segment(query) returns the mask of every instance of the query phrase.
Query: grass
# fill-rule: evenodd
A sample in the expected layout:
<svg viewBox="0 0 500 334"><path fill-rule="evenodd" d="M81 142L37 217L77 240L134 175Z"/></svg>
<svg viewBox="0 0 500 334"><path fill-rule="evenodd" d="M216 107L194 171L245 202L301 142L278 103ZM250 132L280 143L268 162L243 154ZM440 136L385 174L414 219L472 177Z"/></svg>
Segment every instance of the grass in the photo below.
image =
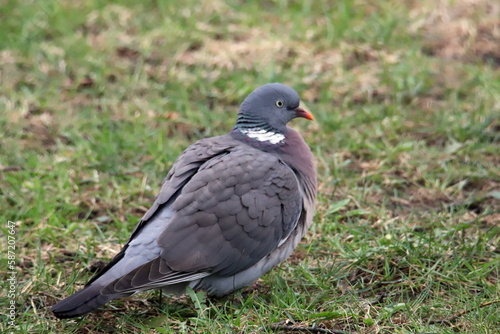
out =
<svg viewBox="0 0 500 334"><path fill-rule="evenodd" d="M500 156L500 69L498 4L488 0L426 1L267 1L262 3L212 0L202 4L189 0L182 5L167 1L3 1L0 17L0 127L0 212L3 233L8 234L7 221L16 222L16 333L136 333L226 333L289 332L318 326L323 332L368 333L493 333L499 328ZM195 291L180 299L159 301L158 293L152 292L113 302L82 319L57 321L48 310L55 302L77 290L92 276L92 271L115 254L154 199L162 181L177 156L194 140L225 133L232 127L239 102L254 88L275 80L295 87L316 117L316 123L294 122L316 155L319 178L319 199L314 225L289 261L267 274L253 287L221 299L208 299ZM8 286L5 279L0 308L8 310ZM11 330L8 317L2 317L1 332ZM7 255L2 257L2 272L8 272ZM0 239L6 255L8 241L6 236Z"/></svg>

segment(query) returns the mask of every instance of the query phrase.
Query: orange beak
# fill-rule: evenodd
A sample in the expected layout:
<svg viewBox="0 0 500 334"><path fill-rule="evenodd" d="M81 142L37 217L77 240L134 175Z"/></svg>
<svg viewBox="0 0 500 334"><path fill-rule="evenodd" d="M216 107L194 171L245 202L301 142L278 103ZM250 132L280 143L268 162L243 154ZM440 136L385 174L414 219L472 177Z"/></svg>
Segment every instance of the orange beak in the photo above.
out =
<svg viewBox="0 0 500 334"><path fill-rule="evenodd" d="M306 109L305 109L303 105L301 103L295 110L297 117L301 117L310 120L314 120L314 118L312 114Z"/></svg>

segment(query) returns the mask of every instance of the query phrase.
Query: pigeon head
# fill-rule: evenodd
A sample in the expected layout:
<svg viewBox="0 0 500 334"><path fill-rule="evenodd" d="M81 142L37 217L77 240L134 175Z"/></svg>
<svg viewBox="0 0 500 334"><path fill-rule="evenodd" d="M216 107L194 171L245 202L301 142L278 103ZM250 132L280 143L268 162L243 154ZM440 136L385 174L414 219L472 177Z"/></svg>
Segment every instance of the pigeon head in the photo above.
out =
<svg viewBox="0 0 500 334"><path fill-rule="evenodd" d="M235 128L249 137L261 141L268 141L274 144L283 141L287 123L296 117L300 117L312 120L313 118L312 114L300 106L300 99L296 91L289 87L278 83L271 83L258 88L248 95L241 105L239 110L238 117Z"/></svg>

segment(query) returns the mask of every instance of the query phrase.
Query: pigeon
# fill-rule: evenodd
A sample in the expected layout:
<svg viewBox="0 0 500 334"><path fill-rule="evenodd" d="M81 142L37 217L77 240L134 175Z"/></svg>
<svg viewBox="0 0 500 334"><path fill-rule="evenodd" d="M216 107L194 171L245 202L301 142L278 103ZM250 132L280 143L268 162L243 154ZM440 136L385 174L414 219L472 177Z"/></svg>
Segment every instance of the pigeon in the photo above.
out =
<svg viewBox="0 0 500 334"><path fill-rule="evenodd" d="M313 155L300 134L295 130L287 126L288 122L297 117L313 120L312 114L303 107L295 90L280 83L269 83L252 91L240 106L236 122L232 130L227 134L199 140L187 148L176 161L168 174L154 203L137 225L122 250L79 291L54 305L51 310L57 318L71 318L85 315L112 300L159 287L168 294L181 294L189 287L196 291L203 291L209 296L222 296L250 285L264 274L289 257L312 222L316 199L316 173Z"/></svg>

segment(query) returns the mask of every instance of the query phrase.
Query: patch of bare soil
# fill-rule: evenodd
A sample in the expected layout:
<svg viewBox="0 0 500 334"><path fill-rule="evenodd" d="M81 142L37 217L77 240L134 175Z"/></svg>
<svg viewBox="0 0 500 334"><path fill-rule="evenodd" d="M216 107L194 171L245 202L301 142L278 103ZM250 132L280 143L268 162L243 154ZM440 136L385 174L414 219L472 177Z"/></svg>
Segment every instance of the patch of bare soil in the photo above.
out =
<svg viewBox="0 0 500 334"><path fill-rule="evenodd" d="M275 35L260 28L244 29L236 24L228 27L233 37L228 39L208 38L179 54L173 62L177 65L181 65L177 70L182 71L182 65L190 69L194 67L209 70L209 78L217 77L222 70L251 70L257 68L272 66L289 69L295 73L304 73L301 81L309 87L303 93L304 100L313 102L318 100L320 88L326 85L333 87L332 95L339 101L348 96L356 103L364 103L376 101L384 101L390 93L390 88L380 82L381 63L397 63L401 57L401 53L384 50L376 50L373 46L366 44L352 44L344 42L338 46L329 48L321 47L311 41L293 41L282 36Z"/></svg>
<svg viewBox="0 0 500 334"><path fill-rule="evenodd" d="M58 135L57 125L54 121L53 114L49 111L41 110L34 106L30 106L25 116L26 124L23 130L24 133L22 143L25 148L34 149L42 147L48 149L52 148L56 143L58 139L65 141L64 139Z"/></svg>
<svg viewBox="0 0 500 334"><path fill-rule="evenodd" d="M411 14L414 19L414 23L410 28L410 33L422 36L425 44L424 52L431 55L447 59L453 59L468 62L487 62L496 67L500 66L500 2L493 0L458 0L454 1L442 0L435 1L417 1Z"/></svg>
<svg viewBox="0 0 500 334"><path fill-rule="evenodd" d="M207 39L204 44L197 47L189 49L178 57L177 61L186 65L202 65L208 67L224 68L228 70L243 69L249 70L252 69L256 60L264 64L269 64L295 51L284 41L277 38L270 38L263 32L258 29L252 29L244 35L238 35L238 38L228 40L224 39ZM231 28L237 33L238 27Z"/></svg>

